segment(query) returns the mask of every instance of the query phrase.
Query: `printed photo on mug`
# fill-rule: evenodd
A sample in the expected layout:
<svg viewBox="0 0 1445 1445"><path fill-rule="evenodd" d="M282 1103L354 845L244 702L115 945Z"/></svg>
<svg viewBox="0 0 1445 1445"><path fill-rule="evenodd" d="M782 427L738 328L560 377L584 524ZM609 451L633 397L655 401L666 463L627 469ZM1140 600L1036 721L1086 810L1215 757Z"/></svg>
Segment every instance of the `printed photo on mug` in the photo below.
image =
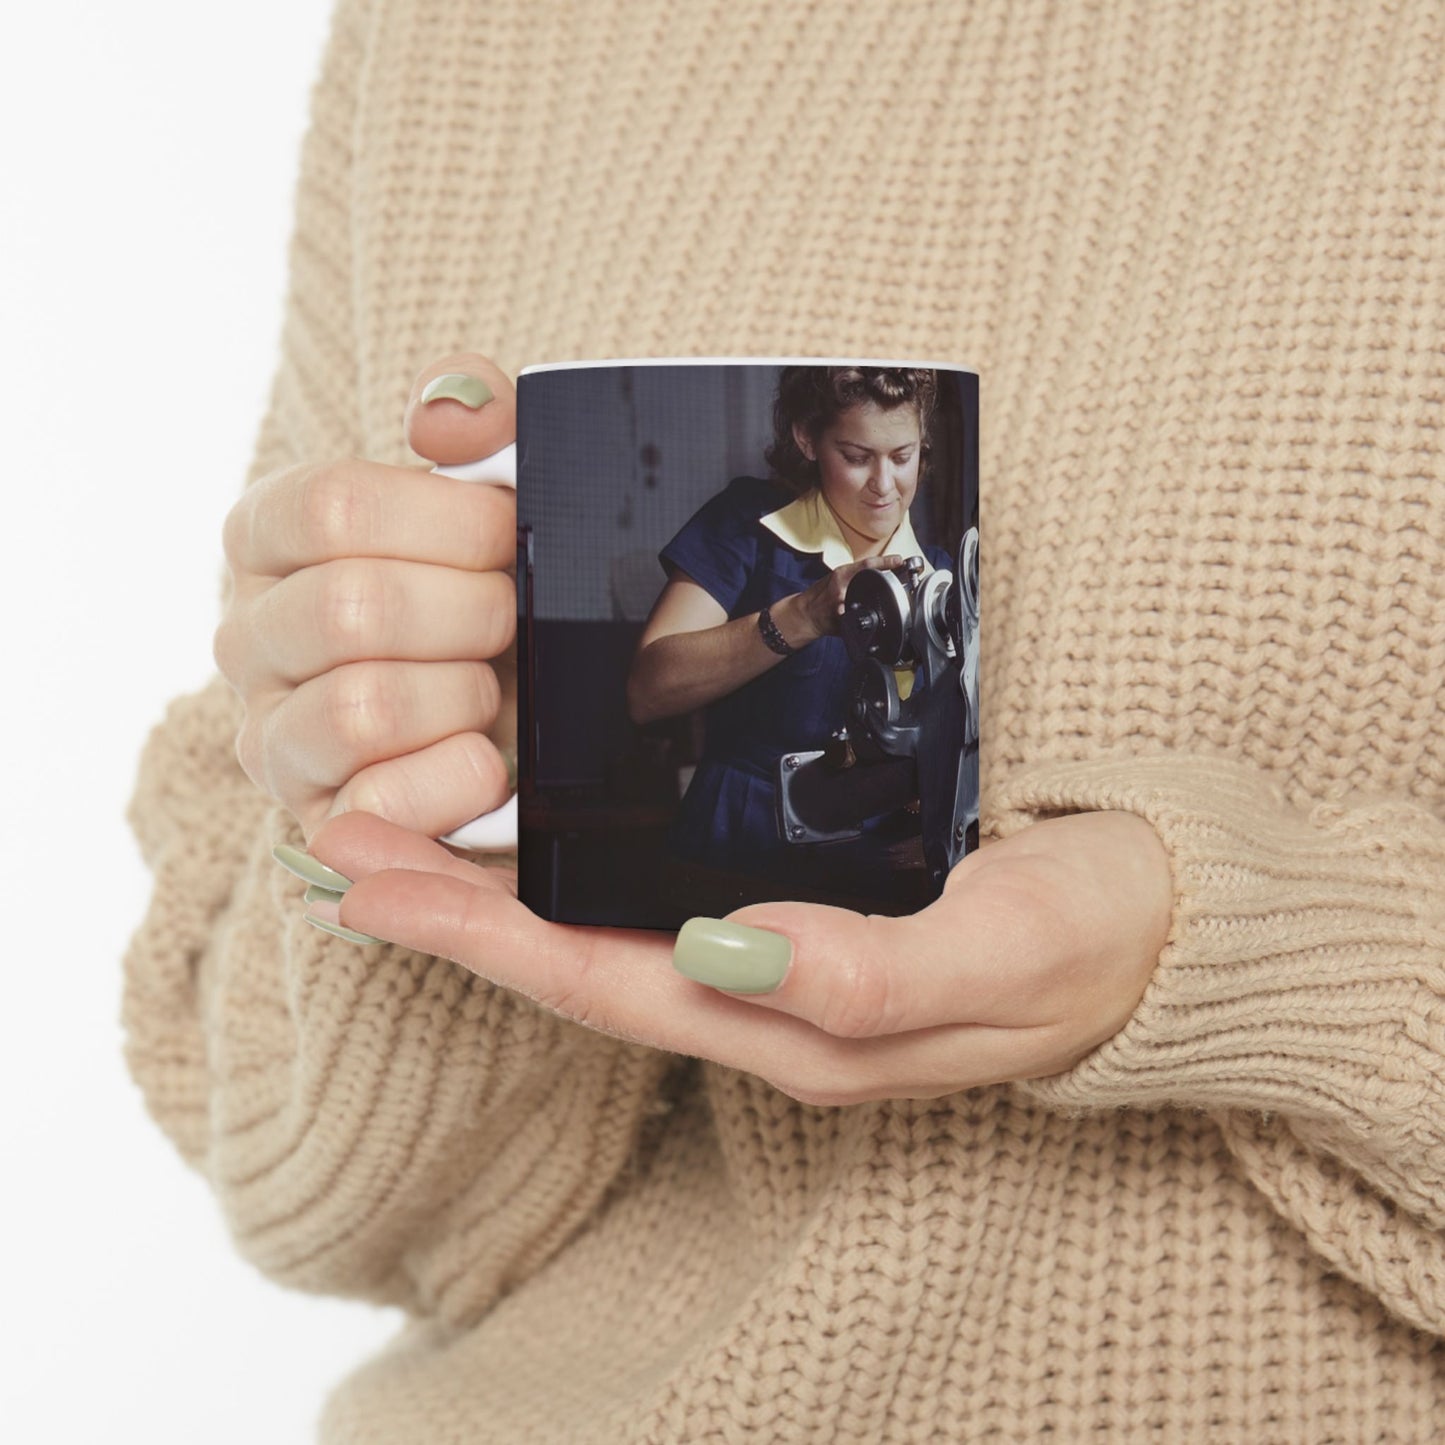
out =
<svg viewBox="0 0 1445 1445"><path fill-rule="evenodd" d="M618 359L527 367L518 379L518 833L520 898L551 921L665 929L764 899L792 898L877 913L910 913L938 896L950 867L976 846L978 807L978 375L962 365L820 358Z"/></svg>

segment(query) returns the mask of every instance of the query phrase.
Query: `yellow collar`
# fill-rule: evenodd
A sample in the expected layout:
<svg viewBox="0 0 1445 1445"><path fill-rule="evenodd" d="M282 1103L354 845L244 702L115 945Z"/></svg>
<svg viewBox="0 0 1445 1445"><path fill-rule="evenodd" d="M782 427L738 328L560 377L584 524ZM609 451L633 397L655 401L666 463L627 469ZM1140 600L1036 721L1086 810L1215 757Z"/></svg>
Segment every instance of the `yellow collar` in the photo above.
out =
<svg viewBox="0 0 1445 1445"><path fill-rule="evenodd" d="M799 552L821 554L824 564L831 569L850 564L856 560L819 488L815 487L784 507L760 518L761 523L788 545ZM906 511L902 521L881 552L924 557L927 571L933 570L913 531Z"/></svg>

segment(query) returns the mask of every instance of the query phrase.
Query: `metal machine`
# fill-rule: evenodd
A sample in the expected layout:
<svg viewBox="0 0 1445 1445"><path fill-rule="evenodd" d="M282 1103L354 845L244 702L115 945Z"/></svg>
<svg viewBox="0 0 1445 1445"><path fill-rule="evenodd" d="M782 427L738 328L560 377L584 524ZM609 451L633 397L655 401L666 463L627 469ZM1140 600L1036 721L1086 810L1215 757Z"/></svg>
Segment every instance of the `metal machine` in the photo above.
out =
<svg viewBox="0 0 1445 1445"><path fill-rule="evenodd" d="M958 548L956 571L927 571L923 557L910 558L896 570L865 570L854 576L846 591L841 631L855 672L846 717L821 750L787 752L778 762L778 824L788 843L807 845L861 837L865 820L917 803L925 864L936 892L965 850L969 828L978 820L978 529L969 528Z"/></svg>

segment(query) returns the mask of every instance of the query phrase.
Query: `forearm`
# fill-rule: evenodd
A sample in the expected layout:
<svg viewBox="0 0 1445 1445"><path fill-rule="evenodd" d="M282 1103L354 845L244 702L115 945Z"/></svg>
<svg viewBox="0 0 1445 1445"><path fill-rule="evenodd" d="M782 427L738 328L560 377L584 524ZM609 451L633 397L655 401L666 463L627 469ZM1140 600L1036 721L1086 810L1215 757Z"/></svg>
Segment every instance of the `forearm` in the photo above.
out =
<svg viewBox="0 0 1445 1445"><path fill-rule="evenodd" d="M1040 818L1093 809L1133 811L1153 824L1170 856L1175 896L1172 932L1143 998L1125 1028L1066 1073L1020 1084L1020 1091L1061 1109L1173 1107L1210 1110L1245 1172L1330 1263L1379 1295L1394 1312L1422 1328L1445 1332L1445 1012L1439 981L1445 950L1445 823L1423 800L1364 798L1293 806L1275 779L1242 762L1204 755L1178 754L1041 762L993 784L984 829L1006 837Z"/></svg>
<svg viewBox="0 0 1445 1445"><path fill-rule="evenodd" d="M635 723L642 724L685 713L727 695L777 665L783 658L766 645L758 628L757 612L714 627L665 635L646 644L635 657L627 681L628 712ZM797 650L809 645L819 638L803 607L803 593L780 600L770 608L770 616L786 642Z"/></svg>

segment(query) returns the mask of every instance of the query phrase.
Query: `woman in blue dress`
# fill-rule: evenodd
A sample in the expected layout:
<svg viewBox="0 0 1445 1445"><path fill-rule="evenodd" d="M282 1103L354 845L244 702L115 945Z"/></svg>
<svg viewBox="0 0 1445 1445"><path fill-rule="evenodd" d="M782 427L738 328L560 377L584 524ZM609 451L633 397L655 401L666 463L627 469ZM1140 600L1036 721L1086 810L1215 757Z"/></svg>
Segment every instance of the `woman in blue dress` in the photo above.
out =
<svg viewBox="0 0 1445 1445"><path fill-rule="evenodd" d="M740 476L702 506L659 555L668 577L641 636L628 678L628 706L634 722L643 723L705 708L705 746L672 832L678 856L727 870L760 873L809 868L808 849L786 844L777 826L775 769L784 752L818 748L844 720L853 671L838 629L848 582L859 570L899 565L908 556L923 555L932 567L950 564L945 551L919 546L908 510L927 471L928 429L937 394L936 372L927 369L802 366L783 368L773 409L774 441L765 454L771 478ZM831 869L849 852L840 845L822 845Z"/></svg>

